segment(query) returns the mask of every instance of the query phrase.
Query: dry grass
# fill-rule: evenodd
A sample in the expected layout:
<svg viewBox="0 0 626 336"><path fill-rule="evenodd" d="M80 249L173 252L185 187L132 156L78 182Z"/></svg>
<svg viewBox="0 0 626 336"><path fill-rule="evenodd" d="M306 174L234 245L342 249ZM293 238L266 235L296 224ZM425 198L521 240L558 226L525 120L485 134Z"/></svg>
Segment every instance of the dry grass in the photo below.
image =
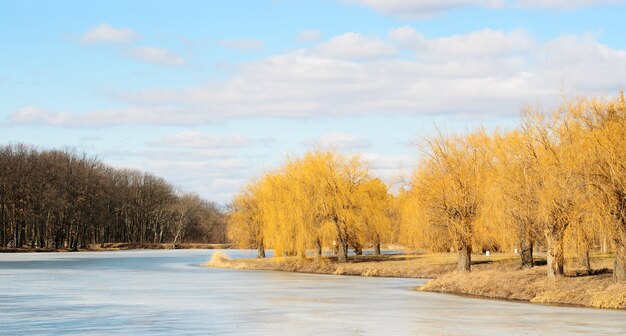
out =
<svg viewBox="0 0 626 336"><path fill-rule="evenodd" d="M206 266L214 267L244 269L282 271L310 273L387 277L422 278L433 278L450 272L455 269L456 255L447 253L439 254L387 255L376 256L370 255L351 257L347 263L337 263L335 257L325 257L318 262L311 259L301 259L294 257L254 259L224 259L225 255L217 254L208 262ZM498 263L510 261L515 256L502 254L490 257L476 256L475 267L482 268Z"/></svg>
<svg viewBox="0 0 626 336"><path fill-rule="evenodd" d="M599 255L594 257L592 265L597 271L591 275L584 274L574 261L570 261L568 276L552 280L546 278L546 266L539 266L526 270L520 270L518 256L513 254L494 254L489 257L479 255L473 256L473 271L469 273L461 273L455 272L456 255L451 253L405 255L359 256L350 258L349 262L339 264L334 257L326 257L319 261L308 259L304 260L293 257L257 259L230 259L218 251L206 265L210 267L258 270L265 270L360 276L419 278L434 278L418 290L449 293L482 297L543 303L574 305L601 308L626 309L626 284L613 284L610 271L611 257Z"/></svg>
<svg viewBox="0 0 626 336"><path fill-rule="evenodd" d="M490 267L480 269L476 268L469 274L465 273L452 272L433 279L418 290L450 293L490 298L527 301L537 303L573 305L600 308L626 309L626 284L615 284L612 280L612 256L597 254L592 259L592 265L595 270L590 274L583 270L575 259L569 260L566 275L555 279L547 279L546 274L546 266L537 266L530 269L520 270L517 266L511 267L506 266L495 269Z"/></svg>
<svg viewBox="0 0 626 336"><path fill-rule="evenodd" d="M574 276L567 276L554 279L547 279L545 265L526 270L511 270L506 272L491 270L474 271L468 274L454 272L443 275L427 283L418 290L450 293L492 298L527 301L537 303L563 304L602 308L626 309L626 284L613 284L611 273L604 271L597 275Z"/></svg>

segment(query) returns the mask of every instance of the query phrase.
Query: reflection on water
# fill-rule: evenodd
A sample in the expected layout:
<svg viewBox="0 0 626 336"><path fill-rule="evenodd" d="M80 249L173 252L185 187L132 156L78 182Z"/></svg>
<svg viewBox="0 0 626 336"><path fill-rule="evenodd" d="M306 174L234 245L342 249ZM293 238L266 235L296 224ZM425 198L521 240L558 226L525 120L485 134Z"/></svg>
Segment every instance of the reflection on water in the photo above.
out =
<svg viewBox="0 0 626 336"><path fill-rule="evenodd" d="M225 270L200 267L200 263L209 260L213 250L168 250L164 251L129 251L86 253L0 254L0 335L108 334L112 333L166 335L176 334L315 335L333 334L346 335L479 335L526 334L531 335L580 334L624 335L626 328L626 312L549 306L465 298L448 295L416 292L409 289L422 284L424 280L334 276L257 271ZM256 251L230 251L225 252L232 257L252 257Z"/></svg>

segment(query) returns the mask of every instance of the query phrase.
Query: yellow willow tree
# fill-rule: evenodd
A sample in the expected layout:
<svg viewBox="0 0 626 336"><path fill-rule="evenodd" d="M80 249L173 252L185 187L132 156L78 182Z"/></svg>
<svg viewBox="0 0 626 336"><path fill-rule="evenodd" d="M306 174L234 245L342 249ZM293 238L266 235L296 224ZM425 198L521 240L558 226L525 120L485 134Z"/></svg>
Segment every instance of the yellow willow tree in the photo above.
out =
<svg viewBox="0 0 626 336"><path fill-rule="evenodd" d="M259 241L275 249L276 256L295 255L305 259L307 250L314 249L314 256L319 259L322 253L322 246L338 245L338 261L346 262L349 241L356 249L365 244L373 244L377 252L382 241L390 236L390 223L387 217L389 198L386 186L378 179L372 178L362 162L356 156L352 157L343 156L331 151L310 151L301 158L290 158L283 167L265 175L257 182L246 188L233 202L234 210L230 220L233 239L247 241L254 237L263 238ZM254 230L246 236L245 229Z"/></svg>
<svg viewBox="0 0 626 336"><path fill-rule="evenodd" d="M584 189L585 180L579 169L581 153L580 142L582 130L567 117L567 111L574 107L565 104L551 114L543 114L527 109L522 127L524 144L533 155L537 192L537 205L536 218L539 227L544 236L548 250L547 257L548 268L547 273L549 278L564 275L564 238L566 231L571 224L581 220L582 213L579 208L583 203L585 198Z"/></svg>
<svg viewBox="0 0 626 336"><path fill-rule="evenodd" d="M263 232L263 221L261 209L259 205L259 182L252 182L246 186L242 192L235 196L229 208L229 213L227 219L227 235L229 240L244 248L253 247L257 249L259 258L265 258L265 250Z"/></svg>
<svg viewBox="0 0 626 336"><path fill-rule="evenodd" d="M613 240L615 246L614 275L614 282L626 282L626 101L623 91L617 98L606 100L587 100L581 99L570 104L569 116L573 117L577 123L586 130L585 135L584 147L587 151L581 166L585 168L587 178L588 192L596 198L598 207L603 210L605 228Z"/></svg>
<svg viewBox="0 0 626 336"><path fill-rule="evenodd" d="M284 172L281 170L265 174L258 182L257 197L257 201L262 225L261 231L267 245L274 249L275 256L280 257L294 255L296 250L296 240L298 224L294 220L296 209L292 209L294 196ZM285 211L285 209L290 209L290 211Z"/></svg>
<svg viewBox="0 0 626 336"><path fill-rule="evenodd" d="M322 235L321 230L324 226L316 212L314 201L315 197L314 190L315 183L310 179L311 173L310 162L296 159L290 159L285 166L275 172L265 175L260 184L260 206L263 212L264 234L267 239L268 244L274 248L277 256L290 255L296 255L301 258L305 258L307 249L314 248L316 258L321 257L322 241Z"/></svg>
<svg viewBox="0 0 626 336"><path fill-rule="evenodd" d="M601 209L605 208L603 204L598 204L597 200L592 197L585 197L575 208L576 214L571 217L572 219L565 233L564 242L565 249L564 253L566 257L575 258L579 261L579 265L589 274L592 270L590 256L590 251L593 247L595 242L599 241L605 231L605 226L606 219Z"/></svg>
<svg viewBox="0 0 626 336"><path fill-rule="evenodd" d="M493 148L495 161L493 178L494 188L491 195L487 213L492 221L497 221L506 234L501 235L500 241L505 245L513 244L520 250L521 268L529 268L533 266L533 244L541 235L537 218L539 202L538 195L538 179L535 159L529 147L525 145L523 137L517 130L501 135L495 135Z"/></svg>
<svg viewBox="0 0 626 336"><path fill-rule="evenodd" d="M451 240L447 227L443 225L435 225L427 220L428 209L424 198L420 197L419 190L415 187L411 187L407 189L401 190L394 203L399 216L399 225L397 237L397 241L408 246L419 248L424 248L434 252L442 252L449 251L451 246ZM413 174L412 184L414 184L421 178L418 177L419 169Z"/></svg>
<svg viewBox="0 0 626 336"><path fill-rule="evenodd" d="M371 244L375 255L380 255L381 251L380 248L382 241L389 241L392 235L391 220L391 196L388 192L386 184L376 177L365 181L356 191L356 197L358 206L357 221L355 228L357 240L362 245Z"/></svg>
<svg viewBox="0 0 626 336"><path fill-rule="evenodd" d="M436 245L441 244L438 240L449 240L458 253L458 259L457 270L467 272L471 270L471 260L472 246L476 237L476 233L480 231L485 221L479 221L485 200L486 182L491 171L492 161L489 148L491 140L484 132L480 131L464 136L451 136L446 138L440 136L428 142L428 158L423 161L414 176L412 183L413 191L418 199L414 204L420 208L414 211L419 218L415 218L416 230L438 233L443 229L446 235L431 234L427 237L436 240L424 243L428 245Z"/></svg>
<svg viewBox="0 0 626 336"><path fill-rule="evenodd" d="M324 200L330 197L326 190L322 187L325 183L324 176L321 172L329 173L326 168L332 165L332 161L337 159L337 154L330 152L313 151L307 153L301 158L292 159L288 163L286 168L292 187L299 193L295 202L296 211L307 233L306 239L308 248L314 248L314 258L320 260L322 255L322 250L324 246L331 246L337 237L336 228L327 212L328 209Z"/></svg>
<svg viewBox="0 0 626 336"><path fill-rule="evenodd" d="M331 226L334 230L335 238L334 242L337 246L337 258L339 262L346 262L349 240L357 235L359 222L359 212L364 208L361 190L366 182L371 179L361 160L357 156L348 157L342 156L330 151L313 151L306 154L302 160L310 173L308 180L312 187L311 196L313 200L311 204L314 212L314 217L321 223Z"/></svg>

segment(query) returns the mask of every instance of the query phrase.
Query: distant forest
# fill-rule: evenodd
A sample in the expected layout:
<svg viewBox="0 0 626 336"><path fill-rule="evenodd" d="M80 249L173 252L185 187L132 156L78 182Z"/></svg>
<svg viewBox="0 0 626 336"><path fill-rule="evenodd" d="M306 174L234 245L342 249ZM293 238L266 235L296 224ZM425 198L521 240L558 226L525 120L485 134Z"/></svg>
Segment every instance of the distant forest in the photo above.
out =
<svg viewBox="0 0 626 336"><path fill-rule="evenodd" d="M135 170L112 168L96 158L69 150L40 150L23 144L0 146L0 247L21 247L74 250L88 248L90 244L101 244L113 242L146 243L225 243L225 215L216 203L207 201L194 194L180 192L163 178Z"/></svg>

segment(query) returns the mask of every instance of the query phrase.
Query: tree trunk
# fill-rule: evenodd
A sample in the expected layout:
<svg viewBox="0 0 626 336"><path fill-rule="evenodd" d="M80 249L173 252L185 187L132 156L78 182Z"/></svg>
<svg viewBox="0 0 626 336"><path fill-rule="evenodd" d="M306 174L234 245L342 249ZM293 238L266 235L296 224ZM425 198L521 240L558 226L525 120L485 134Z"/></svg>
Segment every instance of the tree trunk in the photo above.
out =
<svg viewBox="0 0 626 336"><path fill-rule="evenodd" d="M626 283L626 228L622 227L617 234L615 241L615 248L614 267L613 278L614 282L619 282Z"/></svg>
<svg viewBox="0 0 626 336"><path fill-rule="evenodd" d="M457 271L462 272L471 272L471 257L472 249L471 244L465 242L459 242L458 255Z"/></svg>
<svg viewBox="0 0 626 336"><path fill-rule="evenodd" d="M374 246L374 255L379 255L381 254L380 243L375 243Z"/></svg>
<svg viewBox="0 0 626 336"><path fill-rule="evenodd" d="M319 239L316 239L315 245L315 249L314 258L316 261L321 261L322 255L322 247L321 243Z"/></svg>
<svg viewBox="0 0 626 336"><path fill-rule="evenodd" d="M358 246L355 246L354 249L355 254L358 255L363 255L362 247Z"/></svg>
<svg viewBox="0 0 626 336"><path fill-rule="evenodd" d="M343 263L347 262L347 251L348 245L346 240L342 238L339 234L338 241L337 260L339 263Z"/></svg>
<svg viewBox="0 0 626 336"><path fill-rule="evenodd" d="M257 245L257 258L265 258L266 256L263 241L259 241Z"/></svg>
<svg viewBox="0 0 626 336"><path fill-rule="evenodd" d="M558 276L562 276L564 273L564 264L563 245L562 234L553 231L546 234L546 240L548 248L547 257L547 268L548 266L547 274L548 278L554 278Z"/></svg>
<svg viewBox="0 0 626 336"><path fill-rule="evenodd" d="M521 267L522 269L531 268L533 267L533 242L527 239L524 239L521 244L520 249Z"/></svg>

